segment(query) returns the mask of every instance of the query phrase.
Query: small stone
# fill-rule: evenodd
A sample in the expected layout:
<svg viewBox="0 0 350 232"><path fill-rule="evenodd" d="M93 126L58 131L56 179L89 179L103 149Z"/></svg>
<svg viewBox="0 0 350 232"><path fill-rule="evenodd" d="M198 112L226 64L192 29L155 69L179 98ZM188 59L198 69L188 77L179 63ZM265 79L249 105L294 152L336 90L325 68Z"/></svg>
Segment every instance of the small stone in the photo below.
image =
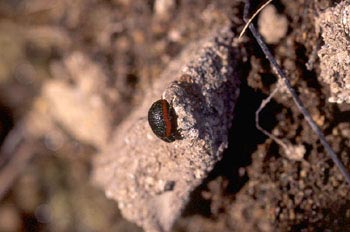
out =
<svg viewBox="0 0 350 232"><path fill-rule="evenodd" d="M286 17L286 16L278 14L277 10L276 9L273 5L268 5L261 11L260 16L258 21L259 31L264 38L267 43L272 44L277 44L282 38L286 36L288 28L288 21Z"/></svg>

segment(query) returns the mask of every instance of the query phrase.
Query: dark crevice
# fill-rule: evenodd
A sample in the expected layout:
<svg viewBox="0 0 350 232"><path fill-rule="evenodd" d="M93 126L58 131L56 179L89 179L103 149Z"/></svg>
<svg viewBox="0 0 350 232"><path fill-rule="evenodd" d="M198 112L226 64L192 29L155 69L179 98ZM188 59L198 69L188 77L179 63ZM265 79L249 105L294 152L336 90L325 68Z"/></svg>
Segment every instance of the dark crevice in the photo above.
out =
<svg viewBox="0 0 350 232"><path fill-rule="evenodd" d="M223 155L223 159L217 163L213 170L205 180L192 193L189 202L184 211L183 216L189 216L195 214L199 214L206 217L211 217L210 206L210 200L207 200L202 197L202 192L208 190L208 183L213 180L219 177L222 177L228 181L228 185L224 188L224 194L230 195L238 192L246 183L249 179L247 173L242 176L239 173L240 168L249 166L252 161L252 155L257 148L257 145L262 143L266 140L266 136L255 127L255 113L261 103L267 96L261 93L257 93L245 83L242 83L241 88L241 93L235 111L235 115L229 136L229 145ZM269 131L276 125L275 114L282 109L278 104L272 101L262 112L260 116L260 122L262 127Z"/></svg>

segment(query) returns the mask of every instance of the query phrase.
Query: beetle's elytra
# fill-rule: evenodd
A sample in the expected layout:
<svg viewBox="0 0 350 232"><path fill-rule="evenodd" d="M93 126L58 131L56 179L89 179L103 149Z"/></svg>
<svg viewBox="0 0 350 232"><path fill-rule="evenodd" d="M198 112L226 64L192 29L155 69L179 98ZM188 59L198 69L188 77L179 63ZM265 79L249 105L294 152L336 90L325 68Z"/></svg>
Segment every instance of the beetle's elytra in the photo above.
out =
<svg viewBox="0 0 350 232"><path fill-rule="evenodd" d="M175 141L176 137L177 130L176 129L176 117L175 113L173 109L167 101L163 99L161 99L153 103L148 112L148 121L150 126L152 130L157 136L158 137L164 141L169 143Z"/></svg>

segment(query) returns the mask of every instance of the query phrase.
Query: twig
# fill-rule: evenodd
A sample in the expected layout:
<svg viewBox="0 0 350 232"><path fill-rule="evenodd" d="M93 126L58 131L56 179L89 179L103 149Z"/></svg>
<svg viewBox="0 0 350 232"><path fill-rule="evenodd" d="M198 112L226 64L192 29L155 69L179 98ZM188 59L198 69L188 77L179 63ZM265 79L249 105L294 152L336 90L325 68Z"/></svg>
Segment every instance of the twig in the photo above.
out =
<svg viewBox="0 0 350 232"><path fill-rule="evenodd" d="M268 97L262 101L260 105L255 114L255 122L257 129L258 129L263 133L270 138L279 145L281 146L287 158L294 160L296 160L301 161L304 156L305 152L305 147L302 145L292 145L292 143L288 141L284 141L266 130L260 125L259 119L260 113L266 106L271 100L280 88L283 83L282 84L282 79L279 79L276 87Z"/></svg>
<svg viewBox="0 0 350 232"><path fill-rule="evenodd" d="M340 171L344 177L348 184L350 184L350 176L347 170L343 164L339 159L327 141L323 133L312 118L310 114L305 107L296 93L288 79L277 62L274 58L267 46L263 40L260 34L256 29L253 24L249 24L249 28L265 55L271 64L274 70L277 74L283 81L285 85L297 107L303 115L307 122L315 133L317 134L328 155L333 161ZM243 17L245 22L248 23L248 15L250 7L250 0L246 0L245 4L244 13Z"/></svg>
<svg viewBox="0 0 350 232"><path fill-rule="evenodd" d="M256 110L255 115L255 122L257 129L258 129L267 136L272 139L282 147L283 147L284 151L288 149L285 143L271 133L270 133L260 126L259 117L260 113L266 106L271 100L280 88L280 83L278 83L276 87L270 95L265 99L262 102L258 109Z"/></svg>
<svg viewBox="0 0 350 232"><path fill-rule="evenodd" d="M320 49L321 45L321 40L322 39L318 38L317 43L312 52L307 63L306 62L306 67L309 71L313 70L315 61L316 61L317 57L317 51Z"/></svg>
<svg viewBox="0 0 350 232"><path fill-rule="evenodd" d="M246 21L246 23L239 36L239 38L241 38L247 29L248 27L256 16L261 12L261 10L265 8L272 0L269 0L264 4L252 15L248 21Z"/></svg>

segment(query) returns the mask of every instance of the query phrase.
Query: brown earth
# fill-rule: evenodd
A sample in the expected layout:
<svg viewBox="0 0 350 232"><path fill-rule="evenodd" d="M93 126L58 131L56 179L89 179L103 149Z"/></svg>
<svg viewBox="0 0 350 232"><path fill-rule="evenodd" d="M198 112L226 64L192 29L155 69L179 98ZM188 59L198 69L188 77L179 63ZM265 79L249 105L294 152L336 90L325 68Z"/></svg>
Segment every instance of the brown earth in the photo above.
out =
<svg viewBox="0 0 350 232"><path fill-rule="evenodd" d="M242 16L244 2L227 0L211 1L173 1L168 6L162 1L125 0L73 1L45 1L41 0L17 1L4 0L0 4L0 141L22 121L26 128L34 124L33 113L42 112L53 102L49 97L47 83L56 87L64 83L65 90L91 97L94 106L97 95L103 100L100 106L108 115L104 124L87 121L88 129L80 128L78 122L66 123L64 115L48 114L50 131L27 134L23 142L30 141L26 151L33 154L31 161L25 165L19 177L10 187L0 204L0 231L136 231L141 229L122 218L115 202L106 199L103 192L90 185L91 159L105 145L98 139L109 134L139 103L152 84L171 60L177 56L187 44L204 36L213 28L224 22L228 16L232 21L234 33L239 34L243 27ZM247 31L239 47L241 54L241 92L230 131L229 146L222 159L201 185L193 192L184 212L175 224L173 231L350 231L349 187L334 164L327 156L322 146L286 92L280 90L263 111L260 118L262 126L282 140L295 146L302 145L306 152L301 160L293 160L272 140L255 128L255 113L261 102L275 88L277 79L264 56ZM316 33L316 19L326 8L336 5L335 1L293 1L281 0L272 2L276 10L271 13L271 22L277 16L286 18L287 24L278 27L279 33L274 34L270 47L278 61L282 66L302 100L336 152L349 170L350 106L346 104L332 104L327 101L330 96L329 87L318 79L321 71L316 51L323 43L320 34ZM104 82L96 88L95 82L81 83L76 77L81 72L68 61L77 53L87 63L86 68L94 66ZM79 116L82 111L89 119L89 113L77 104L73 105ZM1 171L7 165L0 162Z"/></svg>

